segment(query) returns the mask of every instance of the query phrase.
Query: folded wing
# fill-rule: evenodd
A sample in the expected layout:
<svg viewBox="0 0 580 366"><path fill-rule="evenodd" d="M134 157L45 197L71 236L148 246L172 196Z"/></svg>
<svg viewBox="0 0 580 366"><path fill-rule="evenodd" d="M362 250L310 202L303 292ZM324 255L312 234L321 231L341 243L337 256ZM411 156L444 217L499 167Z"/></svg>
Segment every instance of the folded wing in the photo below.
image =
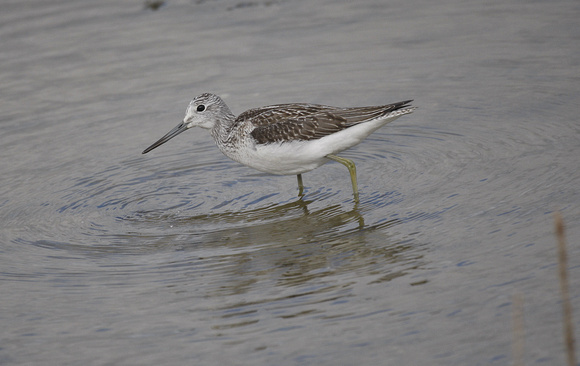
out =
<svg viewBox="0 0 580 366"><path fill-rule="evenodd" d="M337 132L357 124L386 117L392 112L409 106L410 100L381 106L346 108L339 108L320 105L306 104L293 104L270 106L262 108L249 110L241 114L236 120L236 124L249 119L255 127L251 134L258 144L276 143L297 140L309 140L318 139Z"/></svg>

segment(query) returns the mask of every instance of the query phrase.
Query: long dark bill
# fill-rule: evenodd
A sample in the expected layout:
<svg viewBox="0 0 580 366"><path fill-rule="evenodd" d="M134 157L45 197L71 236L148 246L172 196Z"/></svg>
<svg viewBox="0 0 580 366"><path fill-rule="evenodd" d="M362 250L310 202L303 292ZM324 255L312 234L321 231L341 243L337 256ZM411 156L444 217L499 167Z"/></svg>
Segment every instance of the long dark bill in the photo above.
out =
<svg viewBox="0 0 580 366"><path fill-rule="evenodd" d="M152 150L168 141L174 137L187 130L188 129L187 125L183 122L181 122L181 123L171 130L165 135L157 141L143 151L142 154L145 154Z"/></svg>

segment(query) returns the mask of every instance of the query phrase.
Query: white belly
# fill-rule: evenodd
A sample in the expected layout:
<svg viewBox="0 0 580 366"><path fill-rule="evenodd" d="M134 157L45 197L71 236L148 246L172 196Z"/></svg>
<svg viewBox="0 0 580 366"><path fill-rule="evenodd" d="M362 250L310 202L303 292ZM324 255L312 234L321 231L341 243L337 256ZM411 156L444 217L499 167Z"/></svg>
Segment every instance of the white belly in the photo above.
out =
<svg viewBox="0 0 580 366"><path fill-rule="evenodd" d="M369 135L383 125L401 116L397 115L385 119L381 119L359 124L316 140L283 142L284 143L257 144L249 137L242 143L233 148L227 148L217 145L222 152L233 160L263 172L279 175L291 175L304 173L312 170L330 161L326 156L330 154L335 154L359 144Z"/></svg>

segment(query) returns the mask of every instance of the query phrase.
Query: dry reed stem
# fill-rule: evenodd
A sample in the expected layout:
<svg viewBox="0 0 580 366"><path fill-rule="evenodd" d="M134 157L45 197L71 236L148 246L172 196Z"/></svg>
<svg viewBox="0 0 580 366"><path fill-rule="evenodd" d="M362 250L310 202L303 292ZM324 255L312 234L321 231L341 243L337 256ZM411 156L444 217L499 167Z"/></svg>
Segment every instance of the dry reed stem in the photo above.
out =
<svg viewBox="0 0 580 366"><path fill-rule="evenodd" d="M563 310L564 324L564 338L566 349L568 364L570 366L576 366L575 344L572 314L572 309L570 301L567 266L567 256L565 236L564 226L562 218L559 212L554 213L556 235L558 240L558 243L559 275Z"/></svg>

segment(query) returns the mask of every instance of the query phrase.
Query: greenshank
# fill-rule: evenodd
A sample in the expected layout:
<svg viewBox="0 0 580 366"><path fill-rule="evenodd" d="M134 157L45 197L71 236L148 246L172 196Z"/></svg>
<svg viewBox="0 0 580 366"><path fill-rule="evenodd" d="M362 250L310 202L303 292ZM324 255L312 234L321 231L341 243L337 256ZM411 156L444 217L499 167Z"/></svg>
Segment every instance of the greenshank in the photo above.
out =
<svg viewBox="0 0 580 366"><path fill-rule="evenodd" d="M412 113L416 108L410 105L413 100L378 106L343 108L314 104L283 104L251 109L236 117L220 97L210 93L205 93L193 99L189 104L184 120L141 153L145 154L163 144L179 134L193 127L200 127L209 130L218 148L228 157L235 161L263 172L279 175L297 175L300 197L303 193L302 173L308 172L332 160L344 165L349 169L355 201L358 201L358 193L355 163L351 160L335 155L360 143L368 136L382 126L404 115Z"/></svg>

